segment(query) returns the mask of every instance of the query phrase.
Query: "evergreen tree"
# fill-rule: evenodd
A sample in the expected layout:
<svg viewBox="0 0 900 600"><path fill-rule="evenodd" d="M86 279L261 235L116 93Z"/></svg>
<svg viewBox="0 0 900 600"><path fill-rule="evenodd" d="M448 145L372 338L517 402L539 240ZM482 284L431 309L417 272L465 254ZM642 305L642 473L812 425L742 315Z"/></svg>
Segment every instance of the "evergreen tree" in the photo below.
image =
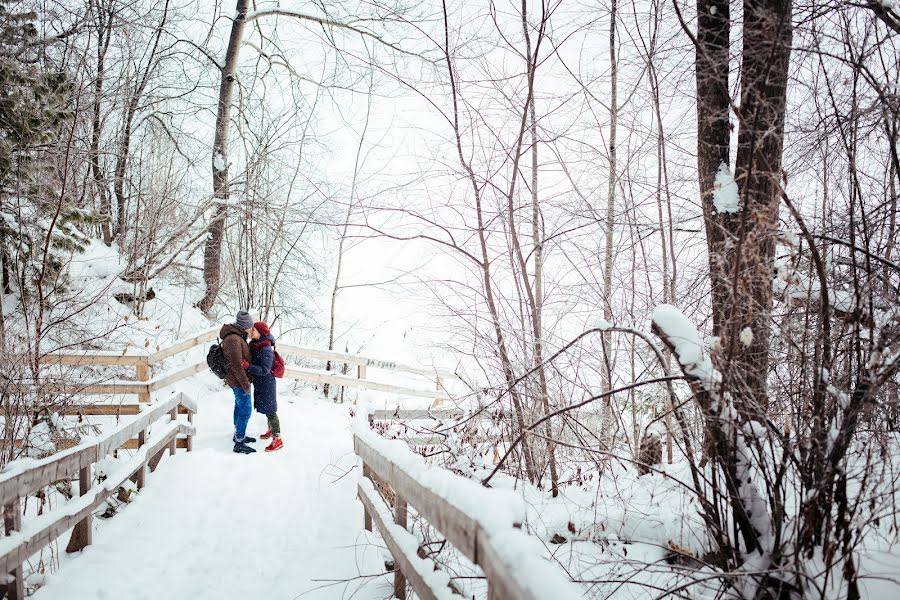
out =
<svg viewBox="0 0 900 600"><path fill-rule="evenodd" d="M48 231L52 227L51 241L44 279L48 291L59 292L64 288L63 267L66 255L83 250L88 239L77 227L95 220L93 215L77 208L69 198L60 198L59 172L56 163L68 124L74 116L70 106L72 88L64 73L42 68L42 55L45 49L35 26L37 15L32 12L14 12L12 0L0 0L0 258L2 262L3 292L10 293L15 287L23 296L28 296L43 265L43 249Z"/></svg>

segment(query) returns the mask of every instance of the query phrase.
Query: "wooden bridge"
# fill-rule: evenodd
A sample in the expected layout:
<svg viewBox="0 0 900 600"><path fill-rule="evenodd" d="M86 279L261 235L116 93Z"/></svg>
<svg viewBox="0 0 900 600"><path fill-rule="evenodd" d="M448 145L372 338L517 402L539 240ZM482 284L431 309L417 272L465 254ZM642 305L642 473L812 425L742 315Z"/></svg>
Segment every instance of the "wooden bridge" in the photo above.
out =
<svg viewBox="0 0 900 600"><path fill-rule="evenodd" d="M119 423L101 436L39 460L13 461L0 475L0 492L6 536L0 540L0 570L10 575L0 586L0 598L22 600L26 592L23 564L58 538L68 534L66 565L35 598L82 597L93 591L94 577L106 586L104 598L127 592L136 580L160 578L156 571L174 568L168 553L157 563L158 548L169 546L173 556L196 551L196 539L206 540L212 530L239 545L247 543L233 520L255 506L243 485L278 489L279 514L261 516L262 523L247 521L246 528L268 527L306 532L332 526L327 535L347 538L340 547L352 548L361 532L376 527L393 558L393 594L404 600L411 589L418 598L459 598L451 578L429 558L410 529L410 507L415 518L428 523L484 574L490 599L546 598L539 590L555 588L554 598L581 597L560 568L541 557L540 545L521 529L524 507L514 494L483 488L473 481L427 465L401 442L385 440L371 429L371 422L361 415L353 421L352 434L346 430L346 414L325 400L312 409L334 416L332 429L322 427L323 418L307 419L308 406L287 410L286 447L297 455L280 456L262 472L254 459L227 455L231 423L226 394L217 401L189 396L187 379L206 370L205 358L172 372L154 372L167 359L215 339L217 330L209 330L154 353L103 353L55 354L44 357L45 362L67 366L129 366L135 369L134 380L103 381L62 388L76 399L60 407L60 414L119 416ZM454 374L347 354L279 344L279 352L290 358L355 366L355 377L320 369L289 366L285 378L429 399L436 405L450 398L443 386ZM292 571L242 591L226 558L207 547L209 568L203 591L217 598L265 596L268 585L290 585L296 596L315 583L285 581ZM351 446L362 466L362 476L323 491L321 511L289 501L308 488L336 457L347 456ZM141 490L137 502L112 520L127 532L93 550L97 509L129 479ZM57 482L78 480L78 496L39 515L23 514L24 500ZM319 543L286 537L284 550L263 553L268 559L292 563L323 560ZM369 378L368 368L431 380L433 389L401 386ZM134 451L101 481L97 481L91 467L123 448ZM333 507L360 515L355 523L322 523ZM137 402L85 403L76 398L99 395L136 397ZM125 570L115 568L116 555L142 556ZM207 502L218 497L234 499L235 504L211 510ZM211 467L226 462L230 477L222 477ZM404 417L396 411L377 411L375 417ZM201 427L200 419L207 412L219 414ZM430 411L410 411L410 418L434 414ZM354 563L336 555L333 564ZM175 487L200 486L200 493ZM91 579L79 576L88 570L95 574ZM176 457L179 448L193 454ZM148 528L147 522L170 523ZM111 526L97 530L104 536Z"/></svg>

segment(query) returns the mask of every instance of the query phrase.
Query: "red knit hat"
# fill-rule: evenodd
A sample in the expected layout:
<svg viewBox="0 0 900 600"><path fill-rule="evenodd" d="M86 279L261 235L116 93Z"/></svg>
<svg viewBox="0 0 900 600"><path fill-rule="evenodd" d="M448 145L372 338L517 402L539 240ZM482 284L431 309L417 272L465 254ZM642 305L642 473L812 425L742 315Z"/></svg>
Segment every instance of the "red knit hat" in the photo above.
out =
<svg viewBox="0 0 900 600"><path fill-rule="evenodd" d="M253 327L263 336L267 336L271 334L270 330L267 324L262 321L254 323Z"/></svg>

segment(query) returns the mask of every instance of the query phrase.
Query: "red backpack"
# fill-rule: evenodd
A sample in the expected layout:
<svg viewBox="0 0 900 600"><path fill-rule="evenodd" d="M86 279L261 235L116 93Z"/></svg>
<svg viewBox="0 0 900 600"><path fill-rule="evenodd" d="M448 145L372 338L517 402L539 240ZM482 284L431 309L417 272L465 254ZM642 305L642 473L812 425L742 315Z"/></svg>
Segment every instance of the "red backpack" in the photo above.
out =
<svg viewBox="0 0 900 600"><path fill-rule="evenodd" d="M279 353L273 348L274 358L273 365L271 371L274 377L279 378L283 378L285 371L285 364L283 359Z"/></svg>

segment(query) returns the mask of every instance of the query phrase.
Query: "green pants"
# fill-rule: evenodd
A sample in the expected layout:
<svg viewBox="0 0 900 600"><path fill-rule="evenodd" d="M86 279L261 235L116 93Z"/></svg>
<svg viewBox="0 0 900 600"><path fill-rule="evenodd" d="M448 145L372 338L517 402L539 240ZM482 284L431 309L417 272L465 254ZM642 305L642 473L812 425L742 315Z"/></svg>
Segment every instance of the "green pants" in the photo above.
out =
<svg viewBox="0 0 900 600"><path fill-rule="evenodd" d="M277 413L271 413L266 415L268 422L269 427L275 437L280 437L281 432L280 427L280 422Z"/></svg>

